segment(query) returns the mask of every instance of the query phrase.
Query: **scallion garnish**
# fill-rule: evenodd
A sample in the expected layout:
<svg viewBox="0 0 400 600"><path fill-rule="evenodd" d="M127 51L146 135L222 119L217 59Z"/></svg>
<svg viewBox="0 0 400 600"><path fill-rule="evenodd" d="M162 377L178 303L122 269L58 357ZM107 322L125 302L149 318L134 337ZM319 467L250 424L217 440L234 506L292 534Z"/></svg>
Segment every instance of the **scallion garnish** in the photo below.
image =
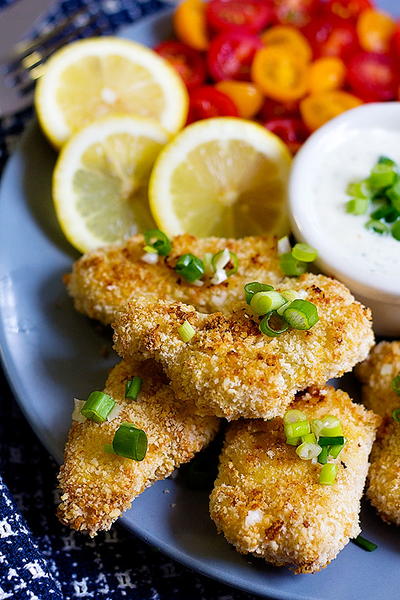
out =
<svg viewBox="0 0 400 600"><path fill-rule="evenodd" d="M307 330L314 326L318 322L319 318L317 308L314 304L306 300L296 299L290 305L283 314L283 317L293 329L303 330Z"/></svg>
<svg viewBox="0 0 400 600"><path fill-rule="evenodd" d="M274 290L273 286L270 285L257 282L253 282L249 283L244 286L245 298L247 304L250 305L251 300L254 294L264 291L270 291Z"/></svg>
<svg viewBox="0 0 400 600"><path fill-rule="evenodd" d="M171 243L168 237L161 231L157 229L152 229L144 233L144 238L147 246L153 248L153 251L157 252L161 256L166 256L170 253L171 249ZM145 251L150 252L147 250L145 246Z"/></svg>
<svg viewBox="0 0 400 600"><path fill-rule="evenodd" d="M306 419L306 415L302 411L295 409L291 409L285 412L284 419L283 419L285 424L288 423L295 423L299 421L305 421Z"/></svg>
<svg viewBox="0 0 400 600"><path fill-rule="evenodd" d="M259 328L262 333L270 337L276 337L287 331L289 327L288 323L279 316L276 311L272 311L264 316L260 323Z"/></svg>
<svg viewBox="0 0 400 600"><path fill-rule="evenodd" d="M125 398L130 398L128 399L136 400L138 396L141 389L142 383L142 379L138 376L134 376L131 380L126 383L125 392Z"/></svg>
<svg viewBox="0 0 400 600"><path fill-rule="evenodd" d="M373 168L368 179L370 186L375 190L380 190L387 187L391 186L395 182L396 178L396 167L395 163L391 164L383 162L379 159L377 163Z"/></svg>
<svg viewBox="0 0 400 600"><path fill-rule="evenodd" d="M281 307L283 304L287 304L285 298L279 293L275 291L265 291L261 292L258 292L251 297L250 306L255 314L259 316L262 316Z"/></svg>
<svg viewBox="0 0 400 600"><path fill-rule="evenodd" d="M321 426L318 435L324 437L328 437L332 438L333 437L342 436L343 432L342 431L342 427L340 421L336 416L332 415L326 415L321 421Z"/></svg>
<svg viewBox="0 0 400 600"><path fill-rule="evenodd" d="M131 423L123 422L116 431L113 439L112 446L115 454L127 458L137 461L142 461L146 455L148 442L146 434L144 431L136 427Z"/></svg>
<svg viewBox="0 0 400 600"><path fill-rule="evenodd" d="M191 283L201 278L204 274L204 265L202 260L192 254L188 253L179 257L176 263L175 268L176 272L180 275L187 281Z"/></svg>
<svg viewBox="0 0 400 600"><path fill-rule="evenodd" d="M288 276L293 276L297 277L301 275L306 272L307 268L307 263L298 260L293 257L292 253L285 253L280 256L280 267L283 273Z"/></svg>
<svg viewBox="0 0 400 600"><path fill-rule="evenodd" d="M277 312L281 317L285 311L293 301L299 298L299 296L297 292L293 290L285 290L281 292L281 295L286 301L282 306L277 309Z"/></svg>
<svg viewBox="0 0 400 600"><path fill-rule="evenodd" d="M321 447L318 444L314 443L303 442L300 446L298 446L296 450L296 454L303 460L310 460L314 458L317 458L321 451Z"/></svg>
<svg viewBox="0 0 400 600"><path fill-rule="evenodd" d="M303 262L310 263L315 261L318 255L316 249L305 243L296 243L291 252L292 256L297 260Z"/></svg>
<svg viewBox="0 0 400 600"><path fill-rule="evenodd" d="M356 215L361 215L366 213L368 209L369 203L368 199L364 198L351 198L346 204L346 212Z"/></svg>
<svg viewBox="0 0 400 600"><path fill-rule="evenodd" d="M398 221L393 224L391 229L391 233L394 239L395 239L398 241L400 241L400 221Z"/></svg>
<svg viewBox="0 0 400 600"><path fill-rule="evenodd" d="M373 231L381 235L386 233L390 230L389 229L387 225L381 221L375 220L376 219L371 219L365 224L365 228Z"/></svg>
<svg viewBox="0 0 400 600"><path fill-rule="evenodd" d="M329 446L329 456L330 456L335 459L336 458L338 457L344 446L344 443L340 445L337 445Z"/></svg>
<svg viewBox="0 0 400 600"><path fill-rule="evenodd" d="M328 485L332 485L334 482L336 478L337 472L337 465L333 463L328 463L323 465L320 472L319 481L320 484Z"/></svg>
<svg viewBox="0 0 400 600"><path fill-rule="evenodd" d="M344 444L344 437L342 436L330 437L324 436L320 436L318 440L318 442L321 447L328 446L334 446L338 445L343 446Z"/></svg>
<svg viewBox="0 0 400 600"><path fill-rule="evenodd" d="M326 447L322 447L320 454L318 456L318 463L322 464L326 464L327 462L329 451L329 447L325 446Z"/></svg>
<svg viewBox="0 0 400 600"><path fill-rule="evenodd" d="M192 339L195 334L195 330L190 323L186 320L185 320L183 324L178 328L178 333L183 342L188 342Z"/></svg>
<svg viewBox="0 0 400 600"><path fill-rule="evenodd" d="M294 423L285 423L284 428L286 438L290 438L301 437L306 435L310 433L310 424L308 420L304 420L302 421L298 421Z"/></svg>
<svg viewBox="0 0 400 600"><path fill-rule="evenodd" d="M392 416L393 420L399 423L400 423L400 408L399 408L392 410Z"/></svg>
<svg viewBox="0 0 400 600"><path fill-rule="evenodd" d="M374 543L359 535L358 537L351 540L351 541L358 546L363 549L369 552L376 550L378 546Z"/></svg>
<svg viewBox="0 0 400 600"><path fill-rule="evenodd" d="M98 423L102 423L106 421L107 417L116 404L112 397L100 391L95 391L91 393L80 411L83 416Z"/></svg>
<svg viewBox="0 0 400 600"><path fill-rule="evenodd" d="M238 271L238 258L236 253L232 252L227 249L219 252L214 255L211 260L213 267L216 273L221 270L225 270L226 276L229 277ZM229 267L228 269L225 267Z"/></svg>
<svg viewBox="0 0 400 600"><path fill-rule="evenodd" d="M393 391L399 396L400 396L400 372L399 374L395 376L392 380L391 385Z"/></svg>

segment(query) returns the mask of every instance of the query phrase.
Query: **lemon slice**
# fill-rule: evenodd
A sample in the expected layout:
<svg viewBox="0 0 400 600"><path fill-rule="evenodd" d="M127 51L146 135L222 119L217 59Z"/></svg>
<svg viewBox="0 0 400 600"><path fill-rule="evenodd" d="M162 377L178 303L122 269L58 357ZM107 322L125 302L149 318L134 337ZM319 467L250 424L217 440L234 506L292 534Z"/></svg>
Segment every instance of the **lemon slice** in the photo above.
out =
<svg viewBox="0 0 400 600"><path fill-rule="evenodd" d="M247 235L274 234L281 236L289 232L289 227L286 207L287 183L291 161L291 156L287 148L279 138L261 126L246 120L222 117L200 121L188 127L166 146L157 159L150 180L149 194L152 213L159 227L170 236L186 232L201 237L211 236L240 237Z"/></svg>
<svg viewBox="0 0 400 600"><path fill-rule="evenodd" d="M47 62L45 71L36 88L35 104L40 123L47 136L56 147L60 147L73 133L97 119L112 114L127 114L155 119L167 130L174 133L184 126L187 114L188 101L186 88L179 76L171 66L154 52L140 44L114 37L104 37L74 42L58 52Z"/></svg>
<svg viewBox="0 0 400 600"><path fill-rule="evenodd" d="M147 189L151 170L156 157L168 139L168 133L157 123L149 120L127 116L112 116L91 124L73 136L61 152L56 165L53 178L53 198L58 219L62 229L68 240L79 250L84 252L97 247L120 241L133 234L154 227L154 223L149 210Z"/></svg>

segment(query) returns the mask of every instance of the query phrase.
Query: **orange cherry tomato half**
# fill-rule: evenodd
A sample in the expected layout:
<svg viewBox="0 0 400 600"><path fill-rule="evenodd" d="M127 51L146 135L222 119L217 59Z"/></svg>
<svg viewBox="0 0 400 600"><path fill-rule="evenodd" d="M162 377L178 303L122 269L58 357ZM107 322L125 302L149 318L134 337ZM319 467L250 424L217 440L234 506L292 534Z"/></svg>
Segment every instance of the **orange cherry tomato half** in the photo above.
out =
<svg viewBox="0 0 400 600"><path fill-rule="evenodd" d="M192 48L201 51L208 49L208 38L205 12L206 6L203 0L185 0L179 4L175 10L173 18L173 24L175 33L178 38Z"/></svg>
<svg viewBox="0 0 400 600"><path fill-rule="evenodd" d="M249 82L230 80L226 80L217 83L215 88L229 96L236 106L240 117L248 119L252 118L258 113L263 103L263 95L256 85Z"/></svg>
<svg viewBox="0 0 400 600"><path fill-rule="evenodd" d="M346 67L343 61L337 57L322 57L311 64L310 69L310 75L309 84L311 93L318 93L338 89L342 87L344 83L346 75Z"/></svg>
<svg viewBox="0 0 400 600"><path fill-rule="evenodd" d="M251 67L256 51L262 47L262 43L258 36L249 33L237 32L228 32L217 35L211 42L209 47L207 59L209 72L215 81L219 81L227 79L244 80L250 80Z"/></svg>
<svg viewBox="0 0 400 600"><path fill-rule="evenodd" d="M391 39L396 29L396 23L388 14L376 10L370 9L362 12L359 17L357 24L357 32L360 44L365 51L370 52L384 53L388 51Z"/></svg>
<svg viewBox="0 0 400 600"><path fill-rule="evenodd" d="M273 10L270 0L210 0L206 6L206 13L207 21L211 29L218 32L237 31L252 33L257 33L272 21L273 15Z"/></svg>
<svg viewBox="0 0 400 600"><path fill-rule="evenodd" d="M294 155L299 150L301 146L306 140L310 134L310 132L301 119L289 118L284 118L267 121L263 125L270 131L274 133L283 140L290 150Z"/></svg>
<svg viewBox="0 0 400 600"><path fill-rule="evenodd" d="M333 118L346 111L361 105L363 102L355 96L346 92L338 90L326 92L317 94L313 94L302 100L300 104L300 111L305 124L310 130L314 131Z"/></svg>
<svg viewBox="0 0 400 600"><path fill-rule="evenodd" d="M356 19L362 11L373 8L373 3L369 0L328 0L326 9L334 15L339 17L343 19Z"/></svg>
<svg viewBox="0 0 400 600"><path fill-rule="evenodd" d="M272 46L260 49L255 56L252 67L252 80L256 83L266 96L278 101L289 102L297 100L303 97L308 92L308 72L309 68L302 58L292 53L277 47Z"/></svg>
<svg viewBox="0 0 400 600"><path fill-rule="evenodd" d="M261 37L262 42L268 47L275 46L290 51L299 56L306 62L310 61L312 57L312 50L308 41L302 33L297 29L291 26L277 25L264 32Z"/></svg>
<svg viewBox="0 0 400 600"><path fill-rule="evenodd" d="M210 85L197 88L191 92L190 97L189 111L187 123L190 123L198 120L223 116L239 117L238 111L234 103L227 95Z"/></svg>
<svg viewBox="0 0 400 600"><path fill-rule="evenodd" d="M368 102L387 101L396 99L400 78L397 65L394 59L387 55L374 53L360 52L351 58L348 64L347 79L352 89L359 97Z"/></svg>
<svg viewBox="0 0 400 600"><path fill-rule="evenodd" d="M203 84L206 77L206 65L202 55L197 51L183 43L174 40L163 42L154 48L155 51L172 65L182 78L188 89L192 89Z"/></svg>

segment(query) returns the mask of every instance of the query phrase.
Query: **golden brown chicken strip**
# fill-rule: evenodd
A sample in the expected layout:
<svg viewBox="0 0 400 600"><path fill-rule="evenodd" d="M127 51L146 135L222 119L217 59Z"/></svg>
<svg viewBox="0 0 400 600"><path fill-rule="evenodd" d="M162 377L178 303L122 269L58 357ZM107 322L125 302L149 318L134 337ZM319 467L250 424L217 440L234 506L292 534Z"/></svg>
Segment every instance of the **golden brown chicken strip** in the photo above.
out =
<svg viewBox="0 0 400 600"><path fill-rule="evenodd" d="M190 235L181 235L172 239L172 251L167 258L159 257L157 264L148 264L142 260L144 253L144 241L142 235L136 235L122 244L112 246L90 252L81 257L74 265L72 273L65 276L65 282L77 310L106 324L110 324L121 306L130 299L144 296L153 299L180 301L195 306L197 310L208 313L218 311L228 313L237 302L243 299L243 285L250 281L269 281L276 283L282 279L283 275L280 269L275 237L249 237L238 240L234 239L210 238L198 239ZM201 287L186 282L173 270L178 257L186 253L191 253L201 258L207 253L215 253L226 248L238 255L238 271L225 281L217 285L207 282Z"/></svg>
<svg viewBox="0 0 400 600"><path fill-rule="evenodd" d="M155 481L168 477L179 465L188 461L212 440L218 428L218 419L211 417L205 418L193 415L185 406L177 402L169 385L153 362L129 363L123 361L112 370L106 383L105 392L113 397L122 408L120 415L111 421L99 424L89 420L83 423L73 422L65 448L64 463L60 470L59 483L61 490L61 503L58 508L58 515L62 523L74 529L87 532L93 536L100 530L107 530L123 511L129 508L134 498ZM148 439L148 449L144 461L138 462L104 452L104 446L112 442L114 433L122 421L127 421L144 430ZM136 401L125 399L125 385L135 374L143 379L142 389Z"/></svg>
<svg viewBox="0 0 400 600"><path fill-rule="evenodd" d="M356 373L363 384L362 397L365 405L385 418L384 422L379 431L371 455L371 465L368 476L367 495L383 520L400 526L400 424L394 421L391 416L393 410L400 407L400 398L392 388L392 382L395 377L400 374L400 341L394 342L382 342L374 347L368 359L358 366Z"/></svg>
<svg viewBox="0 0 400 600"><path fill-rule="evenodd" d="M170 381L176 396L185 404L194 403L196 412L203 415L212 414L230 419L243 417L269 419L283 414L296 393L313 384L323 385L329 378L341 375L366 357L373 343L373 337L369 310L357 303L346 287L334 280L321 275L308 274L296 279L291 279L280 285L278 289L294 289L318 307L319 322L309 331L290 330L275 338L268 337L259 331L258 323L248 314L247 308L241 307L229 315L219 313L205 315L184 304L161 302L150 303L140 300L126 304L114 324L114 338L116 351L124 358L144 357L153 358L160 363ZM184 343L178 333L178 328L187 319L197 332L189 342Z"/></svg>
<svg viewBox="0 0 400 600"><path fill-rule="evenodd" d="M312 419L333 413L341 420L346 443L337 460L338 470L335 482L331 485L319 484L320 464L300 459L295 452L296 448L286 443L282 417L266 422L261 420L241 421L230 424L220 459L219 474L210 498L211 517L229 542L241 553L251 553L277 566L290 566L298 573L313 573L327 566L350 540L360 533L359 519L360 503L368 467L368 458L380 418L361 406L354 404L345 392L328 387L310 389L298 397L292 408L299 409Z"/></svg>

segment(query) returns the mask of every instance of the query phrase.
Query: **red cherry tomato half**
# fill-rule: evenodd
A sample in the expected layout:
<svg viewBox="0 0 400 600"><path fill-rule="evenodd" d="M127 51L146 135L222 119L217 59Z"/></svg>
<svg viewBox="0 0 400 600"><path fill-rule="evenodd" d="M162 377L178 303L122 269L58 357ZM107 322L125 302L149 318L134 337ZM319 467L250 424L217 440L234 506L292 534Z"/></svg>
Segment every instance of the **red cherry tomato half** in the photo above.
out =
<svg viewBox="0 0 400 600"><path fill-rule="evenodd" d="M395 31L392 38L390 46L392 54L393 54L397 61L400 61L400 23L398 23Z"/></svg>
<svg viewBox="0 0 400 600"><path fill-rule="evenodd" d="M373 8L374 4L369 0L328 0L326 8L329 12L338 17L345 19L357 19L361 12L365 10Z"/></svg>
<svg viewBox="0 0 400 600"><path fill-rule="evenodd" d="M261 41L256 35L240 32L228 32L219 34L211 41L208 52L208 68L210 73L214 80L219 81L227 79L244 80L250 80L251 67L256 51L264 46Z"/></svg>
<svg viewBox="0 0 400 600"><path fill-rule="evenodd" d="M171 40L160 44L153 49L172 65L182 78L188 89L192 89L203 84L206 77L206 66L205 61L199 52L180 42Z"/></svg>
<svg viewBox="0 0 400 600"><path fill-rule="evenodd" d="M272 21L273 15L273 10L270 0L210 0L207 5L206 12L206 18L210 28L218 32L233 31L241 31L253 33L257 33Z"/></svg>
<svg viewBox="0 0 400 600"><path fill-rule="evenodd" d="M264 125L268 130L274 133L284 141L288 146L292 153L296 153L310 134L309 131L301 119L289 118L277 119L265 122Z"/></svg>
<svg viewBox="0 0 400 600"><path fill-rule="evenodd" d="M297 118L300 116L299 107L299 103L295 102L287 103L279 102L270 98L266 98L260 110L258 117L260 121L264 123L268 121L285 119L290 118Z"/></svg>
<svg viewBox="0 0 400 600"><path fill-rule="evenodd" d="M360 52L351 58L348 64L347 80L355 94L363 100L368 102L381 101L388 101L396 98L399 82L400 80L396 63L390 56L382 54L364 52Z"/></svg>
<svg viewBox="0 0 400 600"><path fill-rule="evenodd" d="M274 0L274 6L275 18L277 22L286 25L291 25L295 27L302 27L309 23L318 11L319 7L319 0Z"/></svg>
<svg viewBox="0 0 400 600"><path fill-rule="evenodd" d="M224 116L238 116L238 111L234 103L227 95L211 86L204 86L194 89L190 95L190 101L188 119L188 123L203 119Z"/></svg>
<svg viewBox="0 0 400 600"><path fill-rule="evenodd" d="M303 32L308 39L313 49L315 58L326 56L335 56L345 60L359 49L358 39L356 29L352 21L330 16L328 17L322 17L315 19L303 29Z"/></svg>

